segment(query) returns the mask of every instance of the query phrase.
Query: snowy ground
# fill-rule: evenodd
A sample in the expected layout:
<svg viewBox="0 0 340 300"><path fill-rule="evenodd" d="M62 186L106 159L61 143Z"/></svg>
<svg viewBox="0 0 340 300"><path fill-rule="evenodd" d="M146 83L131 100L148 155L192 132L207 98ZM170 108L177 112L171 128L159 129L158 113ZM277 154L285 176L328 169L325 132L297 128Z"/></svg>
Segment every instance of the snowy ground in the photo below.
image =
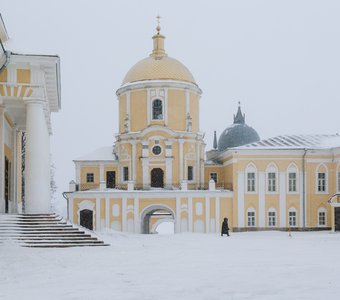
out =
<svg viewBox="0 0 340 300"><path fill-rule="evenodd" d="M287 233L279 232L255 232L253 233L236 233L227 238L212 234L141 235L113 233L101 236L112 246L105 247L62 249L40 249L20 248L14 245L0 245L0 299L117 299L121 300L128 299L208 299L335 299L340 299L340 234L326 232L294 233L290 239Z"/></svg>

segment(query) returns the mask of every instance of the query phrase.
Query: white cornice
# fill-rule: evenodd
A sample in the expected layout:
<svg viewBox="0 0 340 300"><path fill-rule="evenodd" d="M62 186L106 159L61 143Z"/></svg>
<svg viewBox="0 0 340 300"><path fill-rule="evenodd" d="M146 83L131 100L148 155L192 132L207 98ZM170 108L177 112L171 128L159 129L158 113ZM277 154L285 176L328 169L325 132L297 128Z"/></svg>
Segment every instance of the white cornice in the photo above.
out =
<svg viewBox="0 0 340 300"><path fill-rule="evenodd" d="M145 89L152 88L171 88L184 89L192 91L200 95L202 94L202 91L197 85L187 82L171 80L146 80L144 81L139 81L131 83L128 83L119 88L116 92L116 95L119 96L124 93L131 90Z"/></svg>

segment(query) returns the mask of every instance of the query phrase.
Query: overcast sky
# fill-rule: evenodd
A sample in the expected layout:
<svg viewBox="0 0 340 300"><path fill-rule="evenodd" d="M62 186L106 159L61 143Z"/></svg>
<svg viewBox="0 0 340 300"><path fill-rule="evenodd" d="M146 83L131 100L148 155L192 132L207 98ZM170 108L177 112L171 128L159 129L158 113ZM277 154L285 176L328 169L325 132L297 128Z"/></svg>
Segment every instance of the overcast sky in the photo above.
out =
<svg viewBox="0 0 340 300"><path fill-rule="evenodd" d="M179 60L189 68L203 92L200 107L201 117L200 128L206 135L207 150L212 147L213 130L219 134L231 123L239 100L246 117L247 124L255 128L262 138L283 134L321 133L330 134L340 132L340 1L287 0L183 1L127 1L91 1L1 0L1 12L11 39L6 48L20 53L57 54L61 57L61 112L52 115L53 135L51 139L53 160L57 169L56 177L59 194L68 189L68 182L75 177L73 159L84 155L99 147L114 144L114 135L118 130L118 105L115 91L119 88L126 73L136 62L148 56L152 48L152 36L155 32L157 14L161 15L162 33L166 36L165 47L168 55Z"/></svg>

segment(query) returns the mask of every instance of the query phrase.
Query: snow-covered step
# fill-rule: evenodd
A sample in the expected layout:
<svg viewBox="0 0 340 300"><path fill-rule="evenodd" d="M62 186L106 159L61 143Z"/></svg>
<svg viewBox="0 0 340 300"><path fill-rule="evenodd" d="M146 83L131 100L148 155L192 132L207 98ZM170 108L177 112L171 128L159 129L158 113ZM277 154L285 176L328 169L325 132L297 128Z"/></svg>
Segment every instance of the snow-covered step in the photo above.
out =
<svg viewBox="0 0 340 300"><path fill-rule="evenodd" d="M29 215L25 214L23 215L0 215L0 244L13 243L26 247L43 247L47 248L56 247L96 246L108 246L102 241L100 241L95 237L88 233L66 222L61 218L54 214L43 214Z"/></svg>

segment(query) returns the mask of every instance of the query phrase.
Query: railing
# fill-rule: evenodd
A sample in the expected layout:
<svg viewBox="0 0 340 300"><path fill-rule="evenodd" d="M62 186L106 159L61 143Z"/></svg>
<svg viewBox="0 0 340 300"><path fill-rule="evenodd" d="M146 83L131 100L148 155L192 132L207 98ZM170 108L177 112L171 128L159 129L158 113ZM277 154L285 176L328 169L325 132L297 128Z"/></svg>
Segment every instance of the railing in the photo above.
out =
<svg viewBox="0 0 340 300"><path fill-rule="evenodd" d="M78 186L78 190L80 191L84 191L88 190L97 189L99 188L99 183L82 183L78 185L76 186Z"/></svg>
<svg viewBox="0 0 340 300"><path fill-rule="evenodd" d="M100 186L99 183L82 183L76 185L76 190L79 191L84 191L96 189L99 189ZM187 184L188 190L209 190L209 185L208 183L202 184L189 183ZM230 183L225 184L221 183L217 183L215 186L216 191L217 190L228 190L233 191L233 185ZM164 185L164 187L159 189L166 190L181 190L181 184L179 183L172 183L170 186ZM135 184L134 186L134 190L145 190L158 189L155 187L153 187L141 184ZM127 190L127 184L116 184L114 188L114 189L123 190Z"/></svg>

